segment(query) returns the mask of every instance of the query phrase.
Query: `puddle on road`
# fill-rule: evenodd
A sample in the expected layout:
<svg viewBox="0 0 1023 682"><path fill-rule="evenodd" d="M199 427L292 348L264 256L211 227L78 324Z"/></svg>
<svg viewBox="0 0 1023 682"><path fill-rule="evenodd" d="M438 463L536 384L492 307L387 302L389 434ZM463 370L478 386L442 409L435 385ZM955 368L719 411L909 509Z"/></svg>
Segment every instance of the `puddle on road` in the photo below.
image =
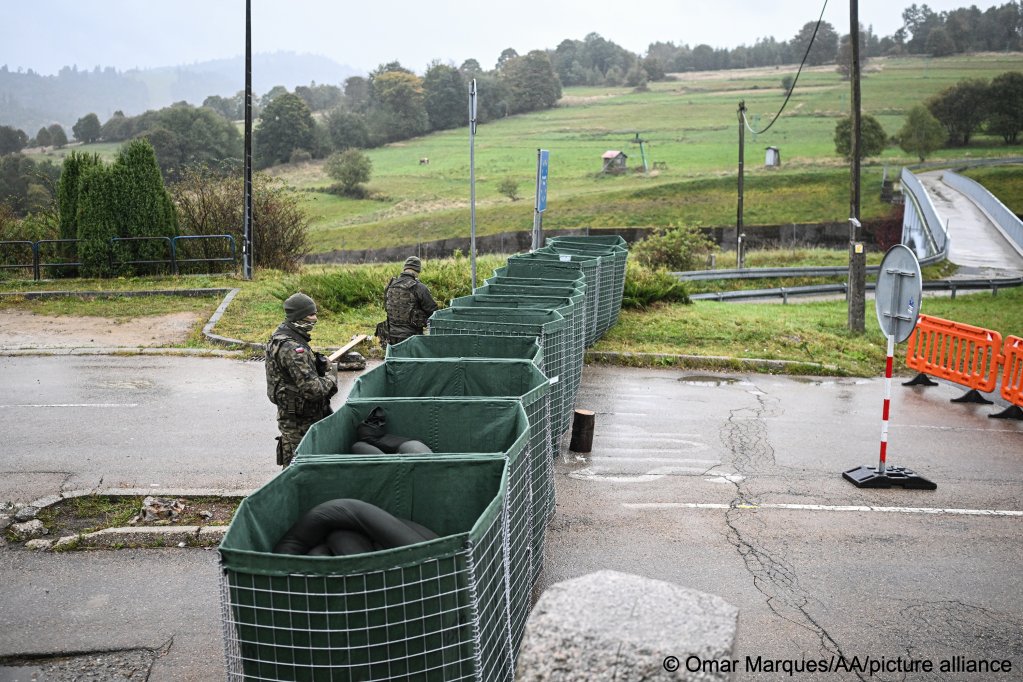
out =
<svg viewBox="0 0 1023 682"><path fill-rule="evenodd" d="M872 380L866 379L860 379L828 378L801 376L792 376L787 377L794 382L817 386L832 385L838 385L843 386L868 384Z"/></svg>
<svg viewBox="0 0 1023 682"><path fill-rule="evenodd" d="M677 379L681 383L691 385L709 385L716 386L736 384L741 380L735 377L714 375L688 375Z"/></svg>

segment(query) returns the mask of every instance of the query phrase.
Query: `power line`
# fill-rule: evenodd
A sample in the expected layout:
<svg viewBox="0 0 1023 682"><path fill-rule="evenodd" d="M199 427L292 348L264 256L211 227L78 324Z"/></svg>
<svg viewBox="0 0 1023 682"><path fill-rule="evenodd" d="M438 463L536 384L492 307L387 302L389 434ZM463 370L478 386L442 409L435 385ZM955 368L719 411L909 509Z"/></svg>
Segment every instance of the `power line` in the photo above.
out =
<svg viewBox="0 0 1023 682"><path fill-rule="evenodd" d="M746 127L755 135L762 134L771 128L778 119L785 108L796 86L799 76L806 61L820 27L827 4L827 0L825 0L821 13L802 60L794 80L781 107L769 124L762 130L758 131L753 129L750 125L745 115L745 109L742 114L743 121Z"/></svg>

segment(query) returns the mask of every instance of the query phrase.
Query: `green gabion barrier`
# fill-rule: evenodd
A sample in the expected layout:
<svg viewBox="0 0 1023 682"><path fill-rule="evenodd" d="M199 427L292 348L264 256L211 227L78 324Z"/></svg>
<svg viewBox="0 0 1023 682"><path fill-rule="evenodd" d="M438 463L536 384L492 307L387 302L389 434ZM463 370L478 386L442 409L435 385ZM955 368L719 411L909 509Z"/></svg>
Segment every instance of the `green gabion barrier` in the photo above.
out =
<svg viewBox="0 0 1023 682"><path fill-rule="evenodd" d="M543 364L542 347L536 337L520 336L469 335L437 337L425 335L415 335L395 345L388 345L385 354L386 359L472 358L492 358L525 359L542 368Z"/></svg>
<svg viewBox="0 0 1023 682"><path fill-rule="evenodd" d="M549 238L545 241L547 245L563 245L593 253L613 253L615 258L614 262L615 274L613 289L612 316L611 321L612 326L617 322L621 307L625 278L627 270L628 251L627 244L622 237L615 235L600 235L598 236L566 236Z"/></svg>
<svg viewBox="0 0 1023 682"><path fill-rule="evenodd" d="M551 399L552 416L564 414L567 359L574 330L570 328L561 314L555 311L532 308L502 308L452 307L436 311L429 320L430 336L469 335L525 336L538 339L542 349L544 361L543 371L548 378L552 380ZM555 443L559 443L563 432L558 423L552 423Z"/></svg>
<svg viewBox="0 0 1023 682"><path fill-rule="evenodd" d="M543 568L543 550L546 528L554 512L555 504L551 442L551 425L549 381L539 368L526 360L488 359L449 359L401 360L393 358L360 376L355 382L348 396L349 401L370 401L382 398L418 397L437 400L504 397L516 399L522 404L530 429L527 451L531 498L528 506L509 506L510 526L513 530L527 521L530 528L528 541L512 532L510 552L511 629L513 642L517 648L528 616L531 587ZM519 496L512 494L509 501L514 502Z"/></svg>
<svg viewBox="0 0 1023 682"><path fill-rule="evenodd" d="M221 601L228 680L391 680L395 679L512 680L514 660L510 638L507 595L507 460L502 454L453 457L383 457L314 462L289 467L242 502L220 547ZM276 542L306 511L323 502L340 498L357 498L434 530L440 537L430 541L368 554L335 557L280 555L271 551Z"/></svg>
<svg viewBox="0 0 1023 682"><path fill-rule="evenodd" d="M568 428L571 422L576 396L581 379L583 356L581 325L577 322L582 297L567 297L479 293L478 289L476 294L455 298L450 303L451 307L503 308L508 309L537 308L556 311L562 315L567 325L567 336L564 371L562 375L562 412L555 416L562 421L559 433Z"/></svg>

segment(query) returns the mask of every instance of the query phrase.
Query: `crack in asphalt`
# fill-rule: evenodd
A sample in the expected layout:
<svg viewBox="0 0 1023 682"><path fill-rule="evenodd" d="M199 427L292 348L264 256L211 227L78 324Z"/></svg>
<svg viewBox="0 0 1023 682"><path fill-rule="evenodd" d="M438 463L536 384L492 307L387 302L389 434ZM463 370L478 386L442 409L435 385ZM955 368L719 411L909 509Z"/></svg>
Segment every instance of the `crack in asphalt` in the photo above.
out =
<svg viewBox="0 0 1023 682"><path fill-rule="evenodd" d="M756 406L733 409L720 432L720 439L731 456L731 463L740 479L731 481L737 492L725 517L728 542L735 548L753 579L754 587L765 597L768 608L780 618L809 632L818 640L821 652L844 657L841 646L809 612L807 608L814 598L800 587L796 571L781 554L772 551L758 542L759 530L765 528L762 517L741 505L758 506L761 496L756 493L752 477L778 468L774 449L770 442L764 417L780 415L779 402L759 389L750 392L756 399ZM859 679L866 680L861 674L857 673Z"/></svg>

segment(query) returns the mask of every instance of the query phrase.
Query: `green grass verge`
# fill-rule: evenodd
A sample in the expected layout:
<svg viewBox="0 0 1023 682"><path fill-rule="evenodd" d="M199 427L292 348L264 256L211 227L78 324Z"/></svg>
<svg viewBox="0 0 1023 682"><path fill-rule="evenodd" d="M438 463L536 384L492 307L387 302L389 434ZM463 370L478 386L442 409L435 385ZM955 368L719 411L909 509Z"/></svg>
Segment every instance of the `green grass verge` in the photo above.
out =
<svg viewBox="0 0 1023 682"><path fill-rule="evenodd" d="M595 346L594 350L625 353L678 354L793 361L827 365L835 369L807 367L784 370L795 373L877 376L884 371L886 342L876 323L872 301L868 301L866 315L866 333L857 336L847 330L847 309L845 301L834 301L782 304L724 303L698 301L691 305L656 305L644 311L623 310L617 325ZM1023 289L1017 288L996 293L977 293L955 298L925 295L921 308L926 314L995 330L1004 334L1023 334ZM897 356L906 352L903 344L896 352Z"/></svg>
<svg viewBox="0 0 1023 682"><path fill-rule="evenodd" d="M868 300L865 335L848 332L845 301L803 302L793 298L791 304L698 302L694 304L654 303L644 308L624 309L617 324L594 346L593 351L756 358L818 364L785 371L827 375L877 376L884 364L885 342L875 322L873 306ZM325 349L341 347L355 334L371 334L377 322L383 319L382 292L388 278L401 268L396 264L306 267L298 274L258 271L252 281L220 279L210 281L238 287L240 291L214 330L222 336L257 343L264 342L282 319L282 301L297 289L310 293L319 303L320 320L313 335L314 346ZM921 308L925 313L1010 334L1023 335L1023 288L961 295L955 299L927 293ZM0 307L26 308L42 314L96 314L114 317L183 308L200 311L202 323L220 300L158 297L150 299L115 299L42 301L0 299ZM469 259L463 258L424 261L423 277L442 306L453 297L469 293ZM813 250L787 250L749 253L749 264L761 267L788 265L841 265L845 253ZM478 283L482 284L495 268L505 264L506 257L490 256L478 259ZM792 280L746 282L745 287L795 286ZM200 323L186 347L208 347L199 333ZM735 285L732 281L700 283L716 290ZM948 276L940 266L924 273L929 278ZM169 288L168 281L146 282L152 288ZM78 282L86 289L108 288L95 283ZM656 285L644 278L642 288ZM773 371L762 366L755 371ZM180 277L169 281L178 285Z"/></svg>

